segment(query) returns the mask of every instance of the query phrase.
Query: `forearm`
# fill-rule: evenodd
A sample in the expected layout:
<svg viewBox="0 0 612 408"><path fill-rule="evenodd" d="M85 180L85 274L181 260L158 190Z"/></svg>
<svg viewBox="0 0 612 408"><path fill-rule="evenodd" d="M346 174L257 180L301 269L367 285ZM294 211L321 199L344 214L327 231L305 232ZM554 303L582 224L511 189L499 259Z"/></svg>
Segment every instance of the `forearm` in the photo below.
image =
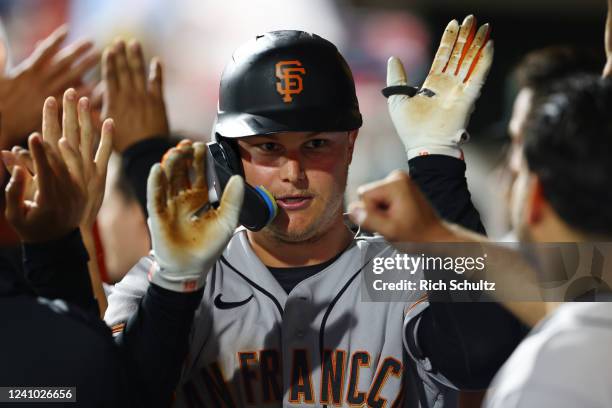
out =
<svg viewBox="0 0 612 408"><path fill-rule="evenodd" d="M472 202L465 175L466 167L464 161L453 157L440 155L429 155L412 158L408 163L411 178L416 183L442 219L454 223L481 234L486 233L478 212Z"/></svg>
<svg viewBox="0 0 612 408"><path fill-rule="evenodd" d="M192 324L195 311L201 301L203 289L196 292L186 293L173 292L162 288L154 284L150 284L146 294L140 304L137 312L128 322L124 330L116 339L129 369L129 374L131 378L135 379L138 392L147 406L169 406L172 394L178 382L182 365L188 350L188 337Z"/></svg>
<svg viewBox="0 0 612 408"><path fill-rule="evenodd" d="M23 261L26 278L34 291L37 295L53 299L63 299L99 316L99 310L94 298L87 265L89 258L78 228L68 235L60 239L50 242L31 244L23 244Z"/></svg>
<svg viewBox="0 0 612 408"><path fill-rule="evenodd" d="M428 236L428 243L421 250L429 255L464 257L468 255L478 256L487 255L486 270L486 280L495 284L495 291L489 292L492 299L500 303L520 320L529 326L533 326L548 314L550 307L557 306L545 303L535 268L531 266L519 251L491 242L484 236L468 230L458 225L442 222ZM437 274L435 278L449 279L462 277L451 272L444 274ZM479 280L479 276L467 273L463 277L467 279L474 278ZM405 251L415 250L407 247L398 249ZM436 243L451 244L462 244L460 245L435 245ZM559 299L563 297L557 294ZM553 296L554 292L548 295Z"/></svg>

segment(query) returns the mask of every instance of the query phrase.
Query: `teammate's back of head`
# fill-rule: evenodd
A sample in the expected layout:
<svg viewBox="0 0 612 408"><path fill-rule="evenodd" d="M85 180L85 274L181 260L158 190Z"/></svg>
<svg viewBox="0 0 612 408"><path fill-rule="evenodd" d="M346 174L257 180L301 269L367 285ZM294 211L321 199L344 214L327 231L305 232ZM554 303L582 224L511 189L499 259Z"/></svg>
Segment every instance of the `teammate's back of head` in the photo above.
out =
<svg viewBox="0 0 612 408"><path fill-rule="evenodd" d="M605 62L600 49L588 48L566 45L555 45L533 50L524 56L513 71L519 88L530 88L538 95L558 81L579 74L599 74Z"/></svg>
<svg viewBox="0 0 612 408"><path fill-rule="evenodd" d="M572 77L555 84L550 94L537 101L535 108L528 119L525 129L525 155L529 169L538 176L546 199L563 221L576 230L586 235L612 237L612 194L609 189L612 183L612 81L593 76L584 75Z"/></svg>

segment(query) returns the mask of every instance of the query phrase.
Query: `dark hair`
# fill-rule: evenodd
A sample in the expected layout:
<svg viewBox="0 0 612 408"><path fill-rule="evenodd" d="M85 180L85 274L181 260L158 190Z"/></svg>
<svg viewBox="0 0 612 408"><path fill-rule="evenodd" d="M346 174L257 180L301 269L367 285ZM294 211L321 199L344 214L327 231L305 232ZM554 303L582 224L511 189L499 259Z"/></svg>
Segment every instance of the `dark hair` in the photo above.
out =
<svg viewBox="0 0 612 408"><path fill-rule="evenodd" d="M600 74L605 63L604 56L600 49L594 49L586 47L563 46L559 45L542 48L532 51L524 57L515 69L515 76L519 88L529 87L535 91L536 95L546 92L549 86L559 80L572 75L581 74Z"/></svg>
<svg viewBox="0 0 612 408"><path fill-rule="evenodd" d="M612 80L583 75L565 79L553 85L551 93L535 101L534 107L525 127L525 155L529 167L540 179L545 197L563 220L571 226L587 234L612 236Z"/></svg>

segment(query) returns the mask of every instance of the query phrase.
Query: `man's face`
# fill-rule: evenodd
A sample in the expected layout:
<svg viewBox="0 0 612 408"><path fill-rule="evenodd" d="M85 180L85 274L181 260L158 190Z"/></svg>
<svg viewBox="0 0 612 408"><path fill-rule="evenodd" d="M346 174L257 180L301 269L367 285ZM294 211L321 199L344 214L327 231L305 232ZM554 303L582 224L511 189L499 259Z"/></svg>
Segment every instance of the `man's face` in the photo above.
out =
<svg viewBox="0 0 612 408"><path fill-rule="evenodd" d="M301 242L314 239L326 232L342 213L344 195L350 163L357 132L286 132L269 135L240 138L238 143L246 180L250 184L254 186L263 185L276 199L279 209L278 217L261 232L285 242Z"/></svg>
<svg viewBox="0 0 612 408"><path fill-rule="evenodd" d="M519 174L523 154L522 151L524 127L528 116L532 108L534 93L531 88L522 88L514 101L512 115L509 123L508 130L511 141L511 149L509 155L509 166L514 178Z"/></svg>
<svg viewBox="0 0 612 408"><path fill-rule="evenodd" d="M511 223L514 231L516 231L519 241L532 242L532 235L529 229L530 225L528 221L529 217L528 213L531 190L533 183L532 175L527 167L526 160L522 157L511 191Z"/></svg>

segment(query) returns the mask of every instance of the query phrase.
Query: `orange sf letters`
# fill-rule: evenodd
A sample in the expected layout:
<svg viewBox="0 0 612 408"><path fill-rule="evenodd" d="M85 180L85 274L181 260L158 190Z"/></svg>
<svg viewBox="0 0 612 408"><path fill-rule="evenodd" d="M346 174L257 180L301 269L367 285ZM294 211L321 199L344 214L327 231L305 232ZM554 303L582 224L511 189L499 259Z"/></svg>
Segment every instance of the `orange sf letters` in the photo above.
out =
<svg viewBox="0 0 612 408"><path fill-rule="evenodd" d="M306 72L299 60L287 60L283 61L279 61L276 65L276 76L279 80L276 84L277 92L282 96L285 103L289 103L293 101L293 95L301 94L303 87L302 76L306 74Z"/></svg>

